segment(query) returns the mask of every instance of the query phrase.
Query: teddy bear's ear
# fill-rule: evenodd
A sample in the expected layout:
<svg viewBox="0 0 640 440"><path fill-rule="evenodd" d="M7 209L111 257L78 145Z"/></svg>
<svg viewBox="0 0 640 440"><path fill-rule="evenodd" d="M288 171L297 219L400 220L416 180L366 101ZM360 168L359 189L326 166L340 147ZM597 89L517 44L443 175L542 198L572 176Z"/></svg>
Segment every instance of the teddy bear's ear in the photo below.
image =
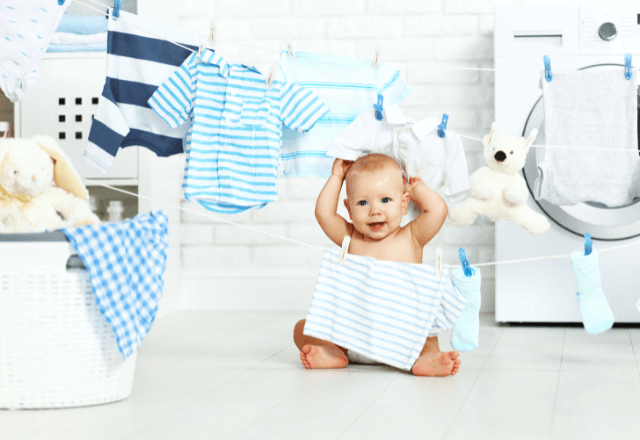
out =
<svg viewBox="0 0 640 440"><path fill-rule="evenodd" d="M528 150L536 138L538 131L538 130L534 128L530 133L529 137L526 140L525 144L525 148Z"/></svg>
<svg viewBox="0 0 640 440"><path fill-rule="evenodd" d="M88 200L88 192L68 157L53 139L47 136L35 136L30 139L37 143L39 147L43 150L50 156L54 163L54 180L57 186L65 190L79 198L84 200Z"/></svg>
<svg viewBox="0 0 640 440"><path fill-rule="evenodd" d="M497 122L493 122L492 125L490 134L484 136L483 141L483 146L487 146L488 145L493 141L499 130L499 126Z"/></svg>

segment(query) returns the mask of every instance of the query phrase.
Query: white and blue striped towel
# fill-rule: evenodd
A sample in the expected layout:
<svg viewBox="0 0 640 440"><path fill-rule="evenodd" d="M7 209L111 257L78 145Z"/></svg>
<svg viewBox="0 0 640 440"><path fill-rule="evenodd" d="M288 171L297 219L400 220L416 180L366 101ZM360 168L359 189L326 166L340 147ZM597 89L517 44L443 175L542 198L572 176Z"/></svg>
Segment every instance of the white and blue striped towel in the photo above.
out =
<svg viewBox="0 0 640 440"><path fill-rule="evenodd" d="M326 250L304 329L304 334L329 341L379 362L409 371L419 356L427 337L452 328L464 308L466 301L446 274L447 266L439 279L436 275L434 266L377 260L373 258L348 254L344 265L339 264L339 252Z"/></svg>
<svg viewBox="0 0 640 440"><path fill-rule="evenodd" d="M61 230L73 245L81 258L90 275L90 280L97 303L102 313L114 331L119 349L125 359L137 349L151 327L155 317L159 301L163 292L163 282L168 245L168 218L164 212L159 211L136 216L119 223L108 223Z"/></svg>
<svg viewBox="0 0 640 440"><path fill-rule="evenodd" d="M149 149L161 158L184 152L184 141L190 124L186 122L175 128L169 127L150 107L147 102L160 85L176 70L192 52L169 41L175 41L194 50L198 49L199 35L184 29L169 26L122 11L119 19L114 19L109 8L107 51L107 70L106 81L95 117L93 121L84 155L85 161L105 174L109 171L120 148L141 146ZM153 37L160 34L163 38Z"/></svg>

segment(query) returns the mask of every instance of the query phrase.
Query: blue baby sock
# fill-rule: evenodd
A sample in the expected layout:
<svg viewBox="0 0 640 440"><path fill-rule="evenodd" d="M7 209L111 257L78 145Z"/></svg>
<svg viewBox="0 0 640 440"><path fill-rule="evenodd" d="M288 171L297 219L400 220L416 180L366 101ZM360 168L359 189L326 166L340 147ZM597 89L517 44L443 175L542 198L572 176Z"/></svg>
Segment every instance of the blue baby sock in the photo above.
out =
<svg viewBox="0 0 640 440"><path fill-rule="evenodd" d="M578 302L585 329L587 333L594 334L602 333L612 327L614 320L613 314L601 288L599 268L599 260L597 251L593 250L589 255L584 255L584 252L575 252L571 254L573 269L578 291L576 295Z"/></svg>
<svg viewBox="0 0 640 440"><path fill-rule="evenodd" d="M466 277L462 268L458 268L453 271L453 284L459 291L467 301L464 309L452 329L451 344L454 349L463 352L467 352L477 348L478 344L479 324L479 311L481 303L481 295L480 291L481 281L481 277L480 270L476 268L471 268L473 275Z"/></svg>

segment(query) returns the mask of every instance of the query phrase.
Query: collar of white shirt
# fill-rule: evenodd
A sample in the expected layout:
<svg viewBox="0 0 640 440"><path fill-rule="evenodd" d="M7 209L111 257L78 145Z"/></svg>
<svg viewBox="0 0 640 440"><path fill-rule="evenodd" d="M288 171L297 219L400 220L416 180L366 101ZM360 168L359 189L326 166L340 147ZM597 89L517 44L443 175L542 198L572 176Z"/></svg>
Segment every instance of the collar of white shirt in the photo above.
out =
<svg viewBox="0 0 640 440"><path fill-rule="evenodd" d="M405 117L398 104L394 104L385 107L383 112L388 123L392 125L410 125L414 133L419 140L423 140L430 132L440 124L440 119L436 116L432 116L424 118L417 122L413 119Z"/></svg>

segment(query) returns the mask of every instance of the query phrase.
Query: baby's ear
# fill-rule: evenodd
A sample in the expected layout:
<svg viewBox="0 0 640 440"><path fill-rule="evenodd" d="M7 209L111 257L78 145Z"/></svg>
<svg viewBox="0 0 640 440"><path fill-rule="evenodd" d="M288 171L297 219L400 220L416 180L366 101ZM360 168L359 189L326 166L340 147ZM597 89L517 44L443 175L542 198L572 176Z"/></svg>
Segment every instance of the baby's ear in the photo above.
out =
<svg viewBox="0 0 640 440"><path fill-rule="evenodd" d="M403 195L402 200L402 215L406 215L408 212L408 205L410 201L410 194L409 192L405 192Z"/></svg>
<svg viewBox="0 0 640 440"><path fill-rule="evenodd" d="M351 215L349 202L348 199L344 199L344 204L348 212L349 216L350 220L351 219Z"/></svg>

